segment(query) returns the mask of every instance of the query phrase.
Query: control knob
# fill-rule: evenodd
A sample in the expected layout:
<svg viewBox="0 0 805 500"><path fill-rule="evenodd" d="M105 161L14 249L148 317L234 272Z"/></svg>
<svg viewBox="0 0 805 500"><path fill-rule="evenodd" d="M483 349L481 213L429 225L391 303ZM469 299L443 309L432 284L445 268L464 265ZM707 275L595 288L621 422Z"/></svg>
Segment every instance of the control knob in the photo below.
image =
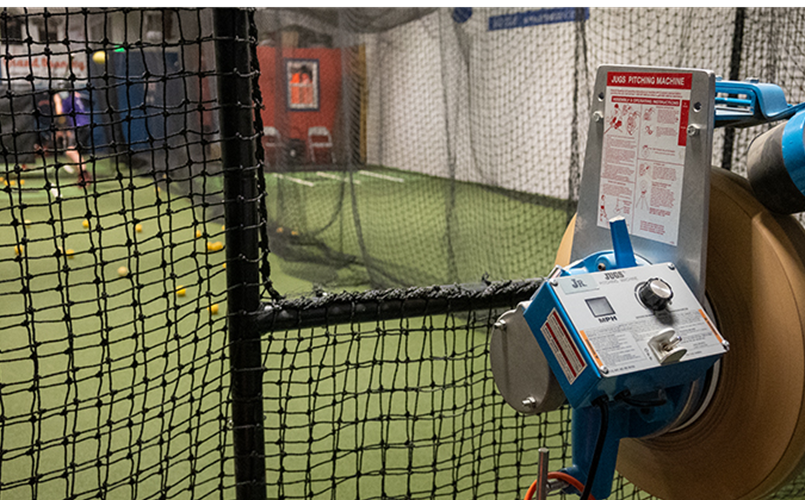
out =
<svg viewBox="0 0 805 500"><path fill-rule="evenodd" d="M639 286L637 293L638 297L643 304L650 309L657 311L664 309L666 305L673 297L673 291L670 285L665 281L659 278L652 278Z"/></svg>

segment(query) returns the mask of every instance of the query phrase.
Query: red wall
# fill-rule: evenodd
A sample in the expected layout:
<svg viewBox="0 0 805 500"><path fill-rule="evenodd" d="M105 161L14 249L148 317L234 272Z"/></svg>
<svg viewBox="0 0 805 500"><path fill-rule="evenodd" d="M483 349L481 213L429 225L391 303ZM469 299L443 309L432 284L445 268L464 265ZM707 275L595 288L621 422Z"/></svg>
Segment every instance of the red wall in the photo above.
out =
<svg viewBox="0 0 805 500"><path fill-rule="evenodd" d="M283 140L298 138L306 143L308 128L314 126L326 126L330 132L335 143L338 139L338 131L336 127L337 110L340 102L341 84L341 58L339 49L311 48L288 48L280 49L260 46L256 48L261 70L259 81L265 107L262 112L263 126L275 126L280 133ZM319 111L300 111L287 109L284 59L295 59L315 59L319 61ZM283 51L278 62L276 54L279 50Z"/></svg>

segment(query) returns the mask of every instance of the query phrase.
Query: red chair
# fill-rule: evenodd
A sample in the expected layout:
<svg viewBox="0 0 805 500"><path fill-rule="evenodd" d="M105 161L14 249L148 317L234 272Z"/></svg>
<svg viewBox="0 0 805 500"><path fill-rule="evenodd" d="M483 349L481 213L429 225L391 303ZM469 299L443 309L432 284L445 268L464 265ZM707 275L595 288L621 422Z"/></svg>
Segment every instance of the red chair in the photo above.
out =
<svg viewBox="0 0 805 500"><path fill-rule="evenodd" d="M265 153L265 160L268 165L276 165L277 161L279 160L282 149L281 140L281 135L275 127L271 126L265 126L263 132L262 143Z"/></svg>
<svg viewBox="0 0 805 500"><path fill-rule="evenodd" d="M323 126L315 126L308 129L308 156L311 163L335 163L335 158L332 152L333 145L331 135L328 129Z"/></svg>

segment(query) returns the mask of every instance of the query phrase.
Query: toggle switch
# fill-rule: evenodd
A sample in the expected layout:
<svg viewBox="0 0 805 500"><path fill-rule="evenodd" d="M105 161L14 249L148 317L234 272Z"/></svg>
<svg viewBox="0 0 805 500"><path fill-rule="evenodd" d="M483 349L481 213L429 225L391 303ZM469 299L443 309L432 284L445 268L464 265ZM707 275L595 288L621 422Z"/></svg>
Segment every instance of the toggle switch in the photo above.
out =
<svg viewBox="0 0 805 500"><path fill-rule="evenodd" d="M682 340L681 336L677 334L673 328L667 328L650 338L648 342L649 346L661 365L665 365L677 362L687 353L687 349L680 346Z"/></svg>

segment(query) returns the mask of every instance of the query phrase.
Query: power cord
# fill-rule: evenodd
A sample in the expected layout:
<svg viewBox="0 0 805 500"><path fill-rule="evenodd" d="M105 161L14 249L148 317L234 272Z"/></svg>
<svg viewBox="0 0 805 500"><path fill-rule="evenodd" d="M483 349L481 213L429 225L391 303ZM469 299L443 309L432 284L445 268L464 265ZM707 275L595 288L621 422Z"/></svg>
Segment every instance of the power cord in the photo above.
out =
<svg viewBox="0 0 805 500"><path fill-rule="evenodd" d="M598 407L601 413L601 423L586 483L583 491L579 500L589 500L591 491L600 461L606 439L609 415L608 414L608 400L607 396L603 395L592 402L593 405Z"/></svg>

